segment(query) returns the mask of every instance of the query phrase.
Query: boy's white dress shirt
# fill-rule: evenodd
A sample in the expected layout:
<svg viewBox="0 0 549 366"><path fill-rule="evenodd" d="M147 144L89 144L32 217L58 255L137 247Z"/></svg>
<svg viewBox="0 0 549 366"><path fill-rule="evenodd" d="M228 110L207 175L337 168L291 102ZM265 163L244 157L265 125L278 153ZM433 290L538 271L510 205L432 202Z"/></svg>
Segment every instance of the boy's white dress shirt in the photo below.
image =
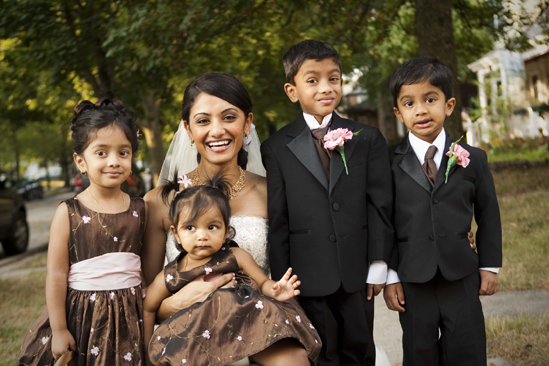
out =
<svg viewBox="0 0 549 366"><path fill-rule="evenodd" d="M444 151L446 140L446 135L444 127L432 144L431 144L419 138L410 132L408 134L409 142L417 157L422 166L424 163L425 155L429 147L432 145L436 146L437 150L433 159L437 167L437 170L439 170L442 159L446 151ZM386 285L388 285L400 282L398 274L395 270L388 269ZM499 268L479 268L479 270L485 270L497 273L499 272Z"/></svg>

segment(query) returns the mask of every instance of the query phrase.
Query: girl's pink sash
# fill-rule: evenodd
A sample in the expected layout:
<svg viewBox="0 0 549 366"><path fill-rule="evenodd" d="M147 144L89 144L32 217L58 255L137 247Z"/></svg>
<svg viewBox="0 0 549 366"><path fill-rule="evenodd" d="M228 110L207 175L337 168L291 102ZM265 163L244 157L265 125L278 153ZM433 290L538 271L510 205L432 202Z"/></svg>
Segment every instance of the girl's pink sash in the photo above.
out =
<svg viewBox="0 0 549 366"><path fill-rule="evenodd" d="M75 264L71 265L68 276L68 287L76 290L85 291L102 291L128 288L138 286L141 282L141 264L140 257L133 253L128 253L117 252L113 253L108 253L104 255L81 261Z"/></svg>

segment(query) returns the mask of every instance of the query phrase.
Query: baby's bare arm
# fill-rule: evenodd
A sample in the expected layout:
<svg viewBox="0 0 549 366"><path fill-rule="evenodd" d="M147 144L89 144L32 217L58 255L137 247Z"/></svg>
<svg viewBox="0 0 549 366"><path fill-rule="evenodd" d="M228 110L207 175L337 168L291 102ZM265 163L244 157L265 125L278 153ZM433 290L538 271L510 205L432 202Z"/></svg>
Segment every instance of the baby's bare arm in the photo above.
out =
<svg viewBox="0 0 549 366"><path fill-rule="evenodd" d="M268 278L259 267L250 254L244 250L239 248L233 248L232 250L239 264L239 267L245 272L257 283L263 294L279 301L286 301L295 296L299 295L300 291L296 289L300 284L296 275L291 276L291 268L289 268L279 281L276 282Z"/></svg>

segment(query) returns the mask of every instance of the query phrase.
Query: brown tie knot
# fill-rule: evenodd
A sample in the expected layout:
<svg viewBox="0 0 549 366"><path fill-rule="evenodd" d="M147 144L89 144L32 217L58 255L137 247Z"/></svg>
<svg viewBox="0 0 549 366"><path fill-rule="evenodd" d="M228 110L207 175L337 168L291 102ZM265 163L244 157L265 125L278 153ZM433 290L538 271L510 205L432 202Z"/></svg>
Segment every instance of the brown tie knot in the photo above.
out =
<svg viewBox="0 0 549 366"><path fill-rule="evenodd" d="M435 145L431 145L428 149L425 155L425 160L429 159L433 159L437 151L437 147Z"/></svg>
<svg viewBox="0 0 549 366"><path fill-rule="evenodd" d="M323 140L329 128L329 126L327 126L323 128L319 128L312 130L311 131L311 132L315 139L322 143L323 145Z"/></svg>

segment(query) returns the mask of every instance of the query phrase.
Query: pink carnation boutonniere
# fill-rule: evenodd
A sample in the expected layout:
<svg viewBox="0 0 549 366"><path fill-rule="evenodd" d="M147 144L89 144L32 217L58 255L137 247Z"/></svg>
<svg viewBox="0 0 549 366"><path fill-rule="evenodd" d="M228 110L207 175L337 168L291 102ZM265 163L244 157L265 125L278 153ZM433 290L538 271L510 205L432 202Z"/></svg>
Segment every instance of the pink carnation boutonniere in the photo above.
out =
<svg viewBox="0 0 549 366"><path fill-rule="evenodd" d="M465 168L469 165L470 161L469 157L470 153L457 143L464 137L462 136L450 146L449 150L446 154L449 158L447 169L445 175L446 176L445 183L446 184L448 180L448 176L450 171L456 164L461 166Z"/></svg>
<svg viewBox="0 0 549 366"><path fill-rule="evenodd" d="M344 163L346 172L348 176L348 170L345 157L344 150L344 145L346 141L351 140L355 136L359 134L362 130L362 129L354 133L345 128L338 128L327 133L324 137L324 148L328 150L337 150L340 154Z"/></svg>

